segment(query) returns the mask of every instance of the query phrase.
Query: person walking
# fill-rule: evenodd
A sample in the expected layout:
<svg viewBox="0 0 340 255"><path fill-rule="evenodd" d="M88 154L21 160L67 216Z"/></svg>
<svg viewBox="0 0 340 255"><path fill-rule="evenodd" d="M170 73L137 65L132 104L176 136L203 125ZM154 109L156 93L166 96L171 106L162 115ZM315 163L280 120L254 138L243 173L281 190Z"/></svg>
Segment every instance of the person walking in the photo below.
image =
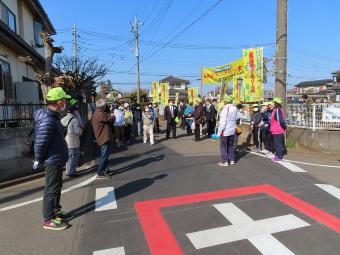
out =
<svg viewBox="0 0 340 255"><path fill-rule="evenodd" d="M262 105L261 113L262 117L262 120L260 124L260 141L261 145L262 153L267 154L270 152L269 142L268 140L269 136L269 132L270 114L268 104L268 102L264 102Z"/></svg>
<svg viewBox="0 0 340 255"><path fill-rule="evenodd" d="M130 143L131 136L133 124L133 114L131 110L130 111L130 106L128 103L124 103L124 121L125 125L124 128L124 133L125 141L127 144Z"/></svg>
<svg viewBox="0 0 340 255"><path fill-rule="evenodd" d="M277 162L282 161L284 154L286 150L285 143L285 139L284 137L287 127L284 115L284 112L281 105L282 103L282 99L278 97L275 97L273 101L274 103L274 109L271 116L270 123L270 130L272 134L274 143L275 151L275 156L272 160L273 162Z"/></svg>
<svg viewBox="0 0 340 255"><path fill-rule="evenodd" d="M216 122L216 116L217 112L213 104L212 104L210 99L208 99L206 100L205 113L207 125L207 135L209 139L215 132Z"/></svg>
<svg viewBox="0 0 340 255"><path fill-rule="evenodd" d="M201 103L200 100L196 100L194 110L193 115L195 126L195 140L196 142L200 141L200 134L201 130L200 130L202 123L203 125L204 118L204 114L202 101Z"/></svg>
<svg viewBox="0 0 340 255"><path fill-rule="evenodd" d="M222 109L220 113L219 122L218 133L220 136L220 146L221 162L217 165L224 167L235 164L235 159L234 138L236 126L237 112L236 106L232 103L232 97L227 95L225 98L226 105Z"/></svg>
<svg viewBox="0 0 340 255"><path fill-rule="evenodd" d="M66 175L70 177L77 177L76 169L79 165L80 153L80 137L82 133L82 123L80 123L77 112L79 108L78 105L79 101L74 99L70 99L70 104L67 115L61 120L62 125L66 128L66 136L65 138L67 143L68 149L68 156L69 154L68 160L66 164Z"/></svg>
<svg viewBox="0 0 340 255"><path fill-rule="evenodd" d="M180 128L184 130L185 130L186 126L185 120L184 113L186 109L186 105L185 105L183 100L180 100L179 104L178 109L179 116L181 120Z"/></svg>
<svg viewBox="0 0 340 255"><path fill-rule="evenodd" d="M64 135L64 129L60 120L60 113L65 111L67 104L66 100L71 98L67 95L60 86L49 90L46 97L47 109L41 109L35 112L34 118L35 126L35 142L34 144L35 160L33 165L33 169L37 169L42 165L45 169L45 186L44 190L42 211L44 220L42 225L44 229L53 230L64 230L70 226L67 222L68 215L63 212L60 205L61 191L63 182L62 178L63 168L68 160L68 148Z"/></svg>
<svg viewBox="0 0 340 255"><path fill-rule="evenodd" d="M143 135L144 133L143 142L146 143L147 143L148 135L150 139L150 144L153 145L154 143L153 127L154 125L154 114L150 107L146 105L142 114L143 122Z"/></svg>
<svg viewBox="0 0 340 255"><path fill-rule="evenodd" d="M166 106L164 110L166 123L166 139L169 139L171 130L172 130L173 138L176 139L176 122L175 120L178 115L178 111L177 106L174 105L172 99L169 99L168 101L168 105Z"/></svg>
<svg viewBox="0 0 340 255"><path fill-rule="evenodd" d="M113 124L114 128L114 132L117 146L118 148L124 145L124 128L125 124L124 109L123 105L121 103L117 103L116 106L116 107L113 112L114 117L115 115L115 120Z"/></svg>
<svg viewBox="0 0 340 255"><path fill-rule="evenodd" d="M97 143L100 148L100 158L97 171L97 179L107 179L111 178L110 172L111 171L107 169L109 156L110 144L112 137L112 124L115 118L114 115L110 115L110 110L105 100L99 99L96 103L96 110L93 115L92 120L92 125L96 140Z"/></svg>
<svg viewBox="0 0 340 255"><path fill-rule="evenodd" d="M135 137L140 136L141 136L142 132L143 132L142 127L142 111L140 105L141 104L136 104L133 110L134 124L133 126Z"/></svg>
<svg viewBox="0 0 340 255"><path fill-rule="evenodd" d="M259 108L258 104L255 104L251 107L253 107L253 113L251 119L251 127L253 139L253 142L255 151L258 151L259 149L260 144L259 143L259 130L260 124L262 120L262 116L260 110L259 112Z"/></svg>

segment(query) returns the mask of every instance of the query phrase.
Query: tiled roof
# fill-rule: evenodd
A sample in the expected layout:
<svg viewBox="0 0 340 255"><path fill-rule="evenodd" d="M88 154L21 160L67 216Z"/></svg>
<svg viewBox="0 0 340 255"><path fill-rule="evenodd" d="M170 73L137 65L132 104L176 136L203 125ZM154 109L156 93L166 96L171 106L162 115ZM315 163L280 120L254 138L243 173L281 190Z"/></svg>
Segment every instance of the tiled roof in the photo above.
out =
<svg viewBox="0 0 340 255"><path fill-rule="evenodd" d="M333 80L331 79L323 79L321 80L317 80L301 82L294 86L297 87L307 87L316 86L325 85L331 83L333 83Z"/></svg>

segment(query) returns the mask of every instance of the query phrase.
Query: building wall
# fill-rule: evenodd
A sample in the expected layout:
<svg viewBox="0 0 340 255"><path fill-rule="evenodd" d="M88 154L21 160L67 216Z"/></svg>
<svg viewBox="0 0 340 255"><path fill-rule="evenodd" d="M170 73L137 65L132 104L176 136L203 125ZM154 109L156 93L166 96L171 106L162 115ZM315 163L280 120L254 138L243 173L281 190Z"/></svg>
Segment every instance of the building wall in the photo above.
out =
<svg viewBox="0 0 340 255"><path fill-rule="evenodd" d="M0 42L0 53L9 57L5 58L4 58L0 56L1 59L9 63L10 65L11 72L13 83L13 90L14 88L14 83L17 82L22 82L23 80L23 76L28 78L32 80L36 80L35 72L34 71L32 67L26 65L20 61L18 59L18 55L14 52L2 44ZM0 104L4 99L4 90L0 90ZM30 91L27 92L30 93Z"/></svg>

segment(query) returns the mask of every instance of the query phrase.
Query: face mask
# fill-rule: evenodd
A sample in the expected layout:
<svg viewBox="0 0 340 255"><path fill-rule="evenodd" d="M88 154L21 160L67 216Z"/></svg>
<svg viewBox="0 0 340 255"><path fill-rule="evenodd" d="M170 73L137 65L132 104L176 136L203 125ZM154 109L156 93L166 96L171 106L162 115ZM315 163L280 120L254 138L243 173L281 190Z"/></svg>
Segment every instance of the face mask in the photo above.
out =
<svg viewBox="0 0 340 255"><path fill-rule="evenodd" d="M145 111L148 112L149 110L149 108L145 108Z"/></svg>
<svg viewBox="0 0 340 255"><path fill-rule="evenodd" d="M174 103L169 103L169 106L172 106L173 104Z"/></svg>
<svg viewBox="0 0 340 255"><path fill-rule="evenodd" d="M253 111L256 112L258 111L258 108L254 108Z"/></svg>
<svg viewBox="0 0 340 255"><path fill-rule="evenodd" d="M121 110L125 109L121 106L118 108Z"/></svg>

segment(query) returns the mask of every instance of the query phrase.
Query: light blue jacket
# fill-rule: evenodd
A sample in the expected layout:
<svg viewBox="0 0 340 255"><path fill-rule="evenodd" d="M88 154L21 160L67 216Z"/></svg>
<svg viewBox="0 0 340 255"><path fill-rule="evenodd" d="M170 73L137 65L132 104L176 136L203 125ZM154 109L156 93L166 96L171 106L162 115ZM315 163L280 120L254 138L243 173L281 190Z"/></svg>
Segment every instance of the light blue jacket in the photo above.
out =
<svg viewBox="0 0 340 255"><path fill-rule="evenodd" d="M115 119L114 126L118 127L119 126L124 126L125 124L125 116L124 111L119 109L115 109L114 112Z"/></svg>

